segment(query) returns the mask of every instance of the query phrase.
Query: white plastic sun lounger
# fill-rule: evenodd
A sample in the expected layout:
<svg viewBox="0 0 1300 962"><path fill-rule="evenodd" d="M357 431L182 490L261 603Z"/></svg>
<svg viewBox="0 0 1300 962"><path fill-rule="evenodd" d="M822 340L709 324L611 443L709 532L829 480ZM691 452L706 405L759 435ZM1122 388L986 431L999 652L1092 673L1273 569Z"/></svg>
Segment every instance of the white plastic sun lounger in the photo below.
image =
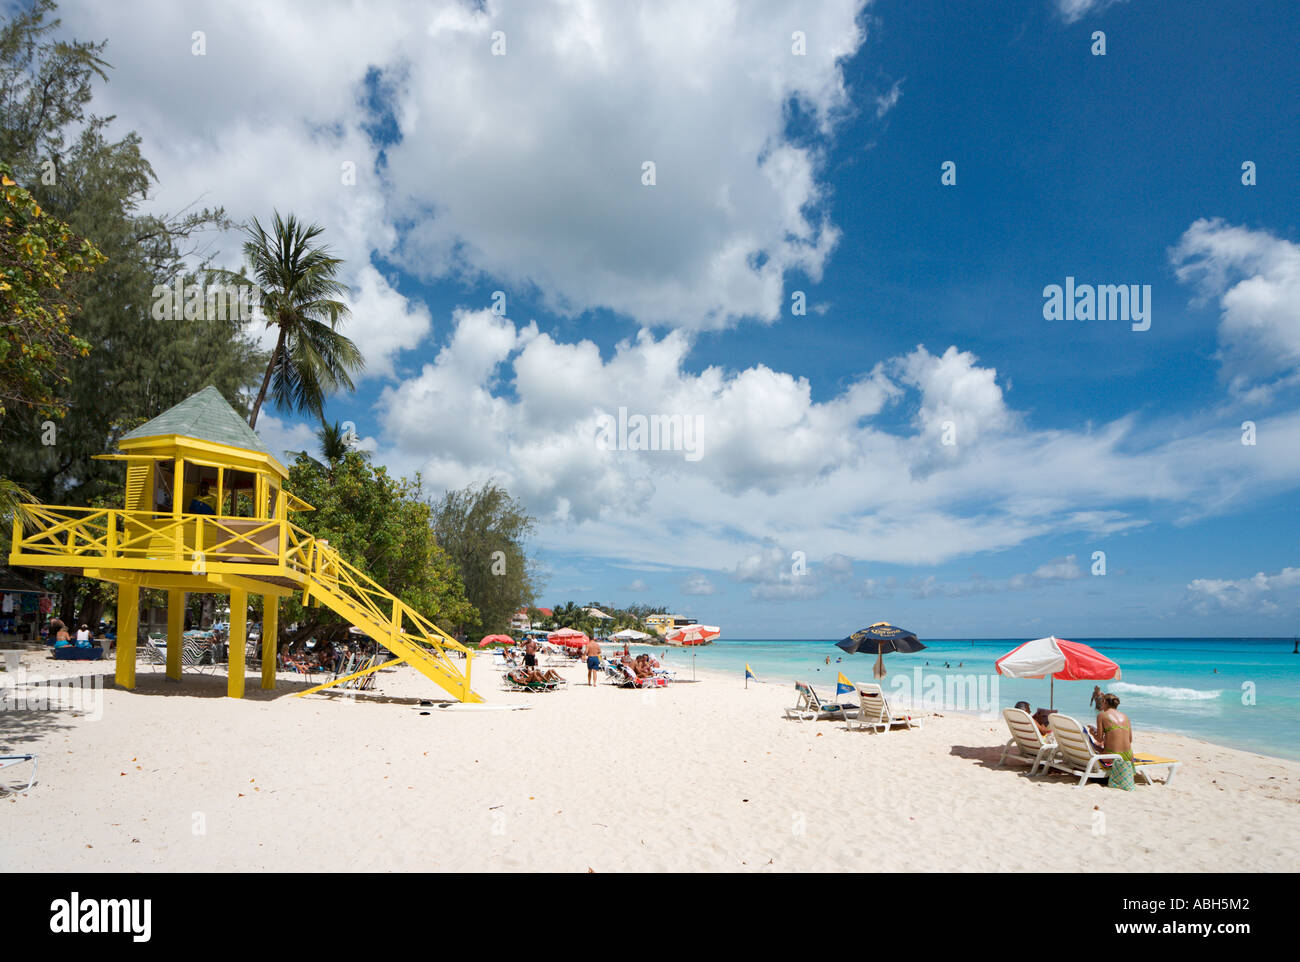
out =
<svg viewBox="0 0 1300 962"><path fill-rule="evenodd" d="M0 756L0 769L4 769L27 762L32 763L32 769L28 784L22 789L16 790L11 794L24 794L29 791L35 781L37 769L37 754L23 754L10 756Z"/></svg>
<svg viewBox="0 0 1300 962"><path fill-rule="evenodd" d="M1112 753L1096 753L1087 733L1075 718L1057 713L1049 716L1048 721L1057 742L1058 753L1055 759L1048 763L1049 767L1068 774L1080 776L1079 786L1086 784L1089 779L1108 777L1109 773L1103 762L1118 760L1122 756ZM1161 767L1166 769L1165 785L1169 784L1181 763L1177 760L1158 757L1134 752L1134 763L1136 771L1148 785L1155 784L1147 769Z"/></svg>
<svg viewBox="0 0 1300 962"><path fill-rule="evenodd" d="M827 702L820 698L810 684L798 681L794 684L799 697L794 707L785 709L785 718L803 721L817 720L828 717L834 719L848 719L857 713L857 708L850 704L841 704L833 702Z"/></svg>
<svg viewBox="0 0 1300 962"><path fill-rule="evenodd" d="M1011 734L1011 739L1006 743L998 763L998 768L1004 763L1012 746L1017 748L1018 754L1011 756L1029 762L1029 775L1035 775L1040 768L1046 772L1048 764L1056 755L1057 745L1054 738L1043 736L1033 719L1025 710L1014 708L1004 708L1003 715Z"/></svg>
<svg viewBox="0 0 1300 962"><path fill-rule="evenodd" d="M923 715L916 713L901 713L892 711L880 686L873 683L857 686L861 708L857 718L857 728L867 727L879 732L887 731L894 727L921 728ZM855 727L850 720L849 728Z"/></svg>

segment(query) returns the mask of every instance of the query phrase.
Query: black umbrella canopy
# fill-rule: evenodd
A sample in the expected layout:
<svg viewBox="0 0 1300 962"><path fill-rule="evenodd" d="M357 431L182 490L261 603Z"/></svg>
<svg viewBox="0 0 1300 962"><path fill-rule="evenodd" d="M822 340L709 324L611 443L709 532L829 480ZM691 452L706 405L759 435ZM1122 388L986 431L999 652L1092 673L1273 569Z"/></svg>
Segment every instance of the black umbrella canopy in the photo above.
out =
<svg viewBox="0 0 1300 962"><path fill-rule="evenodd" d="M915 633L884 622L880 622L858 630L835 645L849 653L866 652L876 654L893 651L907 653L917 652L926 648L919 641Z"/></svg>
<svg viewBox="0 0 1300 962"><path fill-rule="evenodd" d="M878 656L873 667L873 676L878 679L884 678L886 672L883 662L883 653L888 652L913 653L924 649L914 632L883 622L879 622L860 629L835 645L849 653L870 653Z"/></svg>

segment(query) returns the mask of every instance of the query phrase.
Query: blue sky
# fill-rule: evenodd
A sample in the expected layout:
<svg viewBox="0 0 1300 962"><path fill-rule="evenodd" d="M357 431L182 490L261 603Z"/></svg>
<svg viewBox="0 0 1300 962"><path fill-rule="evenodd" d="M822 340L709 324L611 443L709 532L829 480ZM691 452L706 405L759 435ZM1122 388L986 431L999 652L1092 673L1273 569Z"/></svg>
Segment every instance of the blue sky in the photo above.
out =
<svg viewBox="0 0 1300 962"><path fill-rule="evenodd" d="M141 134L159 176L156 206L173 211L199 197L241 218L280 208L324 224L353 285L352 334L370 360L357 394L332 400L329 417L353 422L373 456L405 474L419 470L433 491L495 477L524 499L540 522L533 548L547 570L541 601L661 602L739 637L835 637L884 618L931 637L1293 634L1300 629L1296 489L1300 476L1300 125L1296 125L1300 15L1291 4L1059 0L958 4L924 0L799 4L371 4L364 19L341 7L304 21L292 4L259 4L257 25L218 4L137 3L111 17L87 1L63 5L67 34L107 39L114 70L99 107ZM1133 332L1127 320L1044 320L1044 287L1077 284L1150 286L1151 329ZM624 406L629 414L678 415L700 425L699 453L607 449L598 426ZM258 426L273 444L302 448L313 427L275 411ZM216 260L236 263L237 238L214 236ZM791 314L793 292L805 292L807 314ZM505 316L492 313L493 291L505 292ZM1255 444L1242 444L1243 421L1255 422ZM956 184L940 183L945 161L955 164ZM356 164L356 184L342 183L342 164Z"/></svg>

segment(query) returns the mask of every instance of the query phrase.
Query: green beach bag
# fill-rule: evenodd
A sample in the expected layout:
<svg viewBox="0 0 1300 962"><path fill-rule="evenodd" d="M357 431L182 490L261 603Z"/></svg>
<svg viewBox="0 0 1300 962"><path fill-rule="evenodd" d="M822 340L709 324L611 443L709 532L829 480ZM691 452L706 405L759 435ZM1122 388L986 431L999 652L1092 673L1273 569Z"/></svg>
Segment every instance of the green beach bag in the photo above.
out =
<svg viewBox="0 0 1300 962"><path fill-rule="evenodd" d="M1114 761L1109 770L1108 787L1115 788L1126 791L1134 791L1136 787L1136 769L1131 753L1124 753L1120 758Z"/></svg>

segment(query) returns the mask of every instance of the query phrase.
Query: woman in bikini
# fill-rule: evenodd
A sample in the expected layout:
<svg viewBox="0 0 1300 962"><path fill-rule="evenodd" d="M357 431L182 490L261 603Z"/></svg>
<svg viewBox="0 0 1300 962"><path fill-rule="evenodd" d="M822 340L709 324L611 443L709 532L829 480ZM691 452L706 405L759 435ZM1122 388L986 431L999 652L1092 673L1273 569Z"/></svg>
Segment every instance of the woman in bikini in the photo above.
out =
<svg viewBox="0 0 1300 962"><path fill-rule="evenodd" d="M1101 709L1097 716L1097 729L1103 740L1103 753L1119 755L1119 759L1104 763L1110 770L1108 786L1130 791L1136 788L1135 776L1136 772L1132 750L1132 728L1130 719L1118 710L1120 702L1118 695L1107 693L1100 697Z"/></svg>

